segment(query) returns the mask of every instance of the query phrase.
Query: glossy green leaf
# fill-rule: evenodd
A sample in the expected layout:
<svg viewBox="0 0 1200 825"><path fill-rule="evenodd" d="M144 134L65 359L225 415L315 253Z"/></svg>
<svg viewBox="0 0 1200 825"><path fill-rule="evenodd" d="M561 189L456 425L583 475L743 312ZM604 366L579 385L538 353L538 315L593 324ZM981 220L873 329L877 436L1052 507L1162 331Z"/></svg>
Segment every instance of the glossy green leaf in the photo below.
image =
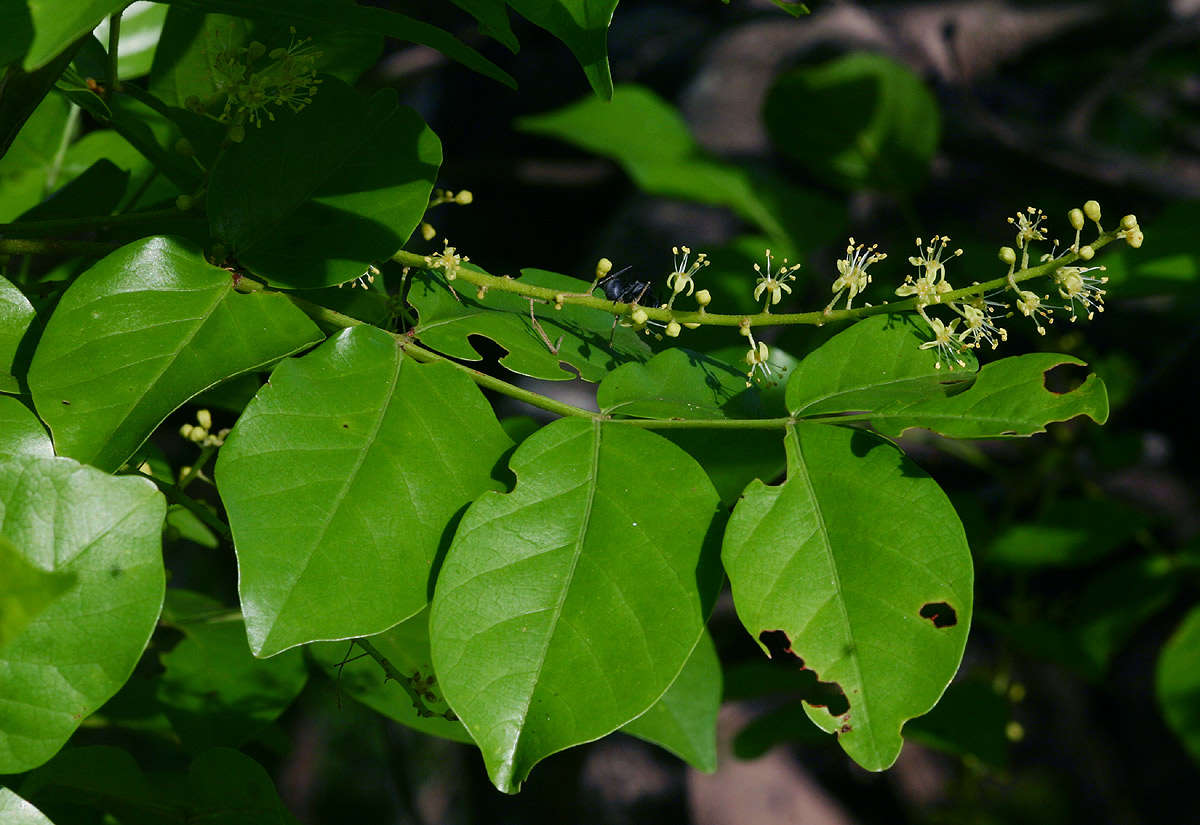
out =
<svg viewBox="0 0 1200 825"><path fill-rule="evenodd" d="M164 707L168 719L188 750L195 752L222 745L236 747L250 740L265 726L276 719L297 696L307 681L307 670L302 653L294 650L265 661L254 657L247 646L245 627L240 619L220 614L212 618L199 618L189 621L173 621L172 625L183 632L184 638L160 659L164 672L156 682L158 700Z"/></svg>
<svg viewBox="0 0 1200 825"><path fill-rule="evenodd" d="M607 34L618 0L593 0L581 3L576 0L506 0L512 8L531 22L551 33L568 47L582 67L595 94L601 99L608 100L614 95L607 51Z"/></svg>
<svg viewBox="0 0 1200 825"><path fill-rule="evenodd" d="M824 197L804 190L790 189L776 180L755 176L746 168L711 158L695 143L678 111L651 91L638 85L619 85L608 103L593 96L552 112L520 118L516 124L521 130L563 140L581 149L616 160L640 188L652 194L727 207L775 239L803 247L829 242L841 230L843 209Z"/></svg>
<svg viewBox="0 0 1200 825"><path fill-rule="evenodd" d="M38 203L45 194L46 174L52 163L63 132L67 125L68 104L60 95L51 94L40 100L31 112L8 112L11 103L0 97L0 115L10 115L15 119L20 115L19 122L10 122L0 119L0 129L17 129L11 135L0 130L0 221L12 221Z"/></svg>
<svg viewBox="0 0 1200 825"><path fill-rule="evenodd" d="M911 314L873 316L857 322L831 338L804 358L788 380L786 394L787 408L795 415L803 417L828 414L873 411L896 404L946 396L964 390L973 380L979 365L971 352L962 353L968 367L951 371L938 367L938 358L932 350L919 348L929 339L928 329Z"/></svg>
<svg viewBox="0 0 1200 825"><path fill-rule="evenodd" d="M7 825L53 825L53 823L33 805L22 798L8 788L0 787L0 820Z"/></svg>
<svg viewBox="0 0 1200 825"><path fill-rule="evenodd" d="M310 288L344 283L362 275L373 261L385 260L401 246L422 218L442 159L440 141L413 109L399 105L395 92L384 90L367 99L341 81L327 75L312 97L312 103L297 113L287 110L275 114L275 121L248 128L244 142L230 146L213 170L207 209L213 235L226 244L241 264L274 284Z"/></svg>
<svg viewBox="0 0 1200 825"><path fill-rule="evenodd" d="M168 10L163 4L147 2L134 2L125 8L122 13L118 52L118 77L123 81L142 77L149 73ZM107 48L109 33L109 19L105 18L94 30L94 34Z"/></svg>
<svg viewBox="0 0 1200 825"><path fill-rule="evenodd" d="M0 392L13 393L19 392L21 388L19 377L24 371L19 354L23 340L36 316L33 306L19 289L4 277L0 275Z"/></svg>
<svg viewBox="0 0 1200 825"><path fill-rule="evenodd" d="M838 732L840 745L857 763L870 770L882 770L893 764L902 747L901 729L905 721L931 709L957 670L963 652L972 611L972 564L963 529L947 497L935 483L891 444L867 432L802 422L787 429L788 480L775 488L752 482L735 509L726 531L722 554L739 617L749 632L774 657L795 661L814 672L831 694L823 708L808 706L809 717L826 732Z"/></svg>
<svg viewBox="0 0 1200 825"><path fill-rule="evenodd" d="M74 575L70 573L46 572L32 565L18 549L4 536L0 534L0 648L12 641L24 628L56 598L70 588L74 581Z"/></svg>
<svg viewBox="0 0 1200 825"><path fill-rule="evenodd" d="M746 388L746 373L717 358L681 349L667 349L644 364L625 364L606 376L598 389L597 403L606 412L631 416L702 419L755 418L785 414L783 408L775 409L757 387ZM663 435L693 456L707 472L724 503L733 505L748 482L756 478L772 481L784 471L784 455L776 431L748 429L725 429L717 432L701 428L663 431Z"/></svg>
<svg viewBox="0 0 1200 825"><path fill-rule="evenodd" d="M1026 568L1047 566L1064 567L1088 565L1102 559L1129 541L1140 531L1149 526L1149 519L1140 511L1113 499L1057 499L1032 520L1012 525L999 532L988 547L985 556L989 565L996 567Z"/></svg>
<svg viewBox="0 0 1200 825"><path fill-rule="evenodd" d="M159 540L166 503L151 482L129 477L115 478L65 458L13 457L0 461L0 530L30 564L44 571L75 576L71 587L46 606L14 640L0 652L0 773L20 773L42 763L58 750L85 717L109 699L129 677L155 626L163 600L164 573Z"/></svg>
<svg viewBox="0 0 1200 825"><path fill-rule="evenodd" d="M722 671L711 635L704 633L684 668L669 689L648 711L622 728L624 732L661 746L699 770L708 773L715 771L717 766L716 739L716 722L722 695Z"/></svg>
<svg viewBox="0 0 1200 825"><path fill-rule="evenodd" d="M495 39L514 53L518 52L519 44L511 28L507 11L507 3L503 0L451 0L452 3L473 16L478 21L480 33Z"/></svg>
<svg viewBox="0 0 1200 825"><path fill-rule="evenodd" d="M1104 384L1097 375L1091 373L1079 387L1059 394L1046 387L1046 373L1060 365L1084 366L1084 362L1070 356L1051 353L1029 353L999 360L985 365L970 388L953 396L895 403L879 410L871 416L872 425L882 433L895 436L912 427L922 427L951 438L989 438L1030 435L1044 431L1047 423L1063 421L1085 415L1100 425L1108 419L1108 401Z"/></svg>
<svg viewBox="0 0 1200 825"><path fill-rule="evenodd" d="M235 292L229 273L207 263L197 248L176 239L157 237L134 242L110 254L78 278L62 297L41 338L30 369L29 382L38 412L50 427L58 453L112 471L125 462L169 413L199 392L237 374L266 365L321 340L316 326L281 294Z"/></svg>
<svg viewBox="0 0 1200 825"><path fill-rule="evenodd" d="M537 762L553 753L607 734L647 711L676 679L698 641L721 578L711 546L717 496L706 476L690 457L661 437L635 428L578 419L559 419L523 442L509 461L518 483L510 494L484 494L465 513L438 577L430 621L433 662L447 700L479 745L494 785L514 793Z"/></svg>
<svg viewBox="0 0 1200 825"><path fill-rule="evenodd" d="M571 380L577 374L561 365L568 364L586 381L597 382L620 363L630 360L644 360L651 355L649 346L631 329L618 326L614 332L612 315L601 310L567 304L560 310L536 302L531 308L538 325L532 321L530 300L511 293L492 291L481 301L471 294L451 294L440 274L426 271L412 276L408 298L421 317L414 333L421 342L445 354L464 360L481 359L470 340L471 335L487 336L508 351L498 362L512 372L548 380ZM536 269L525 269L520 276L524 282L569 293L587 293L590 284L567 276Z"/></svg>
<svg viewBox="0 0 1200 825"><path fill-rule="evenodd" d="M92 31L103 19L125 6L129 0L26 0L34 29L33 39L23 62L25 70L30 71L42 67L66 49L75 41Z"/></svg>
<svg viewBox="0 0 1200 825"><path fill-rule="evenodd" d="M361 649L346 642L313 643L308 648L325 673L335 681L338 690L385 716L419 731L455 741L468 743L472 741L462 723L439 716L420 716L403 687L385 679L381 666L371 657L362 655ZM380 634L370 637L370 643L405 675L427 677L434 672L429 641L429 612L427 607L412 617ZM440 694L440 688L434 685L436 701L427 701L428 710L441 714L449 709Z"/></svg>
<svg viewBox="0 0 1200 825"><path fill-rule="evenodd" d="M515 89L517 84L510 75L450 34L430 24L381 8L356 5L346 6L326 0L165 0L172 5L205 12L226 14L255 19L263 19L272 24L283 22L296 25L298 29L317 31L338 29L382 35L404 41L429 46L451 59L479 73Z"/></svg>
<svg viewBox="0 0 1200 825"><path fill-rule="evenodd" d="M25 780L21 792L50 811L63 801L81 802L124 823L168 824L187 823L223 825L287 825L295 822L277 796L273 782L261 765L235 750L216 747L195 758L186 775L159 770L148 776L126 750L105 746L69 748Z"/></svg>
<svg viewBox="0 0 1200 825"><path fill-rule="evenodd" d="M0 457L23 455L39 457L50 457L54 455L53 446L48 433L32 411L16 398L0 395Z"/></svg>
<svg viewBox="0 0 1200 825"><path fill-rule="evenodd" d="M1158 701L1164 717L1170 727L1196 762L1200 764L1200 608L1193 608L1163 648L1159 656L1156 673L1156 689Z"/></svg>
<svg viewBox="0 0 1200 825"><path fill-rule="evenodd" d="M862 187L905 191L915 189L924 179L940 138L940 114L936 100L915 72L884 55L863 53L844 56L821 65L797 68L778 77L768 94L764 107L764 122L777 149L818 175L847 188Z"/></svg>
<svg viewBox="0 0 1200 825"><path fill-rule="evenodd" d="M498 487L491 473L511 446L480 391L465 375L446 364L422 365L404 356L392 336L373 327L362 326L342 331L306 357L282 362L242 415L220 453L215 475L237 546L240 594L251 648L257 656L269 656L302 643L374 635L416 614L426 605L431 588L430 571L440 547L448 543L454 516L484 491Z"/></svg>
<svg viewBox="0 0 1200 825"><path fill-rule="evenodd" d="M352 83L379 58L383 43L382 33L324 27L316 28L300 27L294 36L285 21L252 20L223 14L205 14L180 6L171 7L163 27L162 46L152 68L149 90L169 106L184 107L193 96L213 115L220 115L225 104L227 87L217 80L223 73L217 64L220 55L245 47L255 39L269 50L307 39L304 44L316 70ZM354 5L348 0L339 0L330 6L341 5L344 10ZM254 67L260 70L271 63L267 57Z"/></svg>

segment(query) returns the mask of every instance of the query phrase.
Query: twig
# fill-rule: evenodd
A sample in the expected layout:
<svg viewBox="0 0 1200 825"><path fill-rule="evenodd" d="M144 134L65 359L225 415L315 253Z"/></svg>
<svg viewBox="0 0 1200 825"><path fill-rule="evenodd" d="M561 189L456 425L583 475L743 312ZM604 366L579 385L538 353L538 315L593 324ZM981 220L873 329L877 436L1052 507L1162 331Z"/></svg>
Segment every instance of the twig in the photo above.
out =
<svg viewBox="0 0 1200 825"><path fill-rule="evenodd" d="M384 671L386 678L396 682L405 690L412 702L418 716L426 718L443 718L449 721L457 721L458 717L450 710L443 712L438 712L431 709L425 704L425 697L416 687L416 680L403 674L365 638L358 638L353 641L376 661Z"/></svg>

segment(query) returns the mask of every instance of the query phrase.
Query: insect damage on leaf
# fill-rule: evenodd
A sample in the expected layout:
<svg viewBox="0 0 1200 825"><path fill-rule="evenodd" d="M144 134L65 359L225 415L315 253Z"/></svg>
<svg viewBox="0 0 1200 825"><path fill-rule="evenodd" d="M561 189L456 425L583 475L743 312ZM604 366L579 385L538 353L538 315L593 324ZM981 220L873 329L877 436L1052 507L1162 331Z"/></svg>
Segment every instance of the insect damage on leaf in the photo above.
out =
<svg viewBox="0 0 1200 825"><path fill-rule="evenodd" d="M804 660L792 650L790 640L785 631L781 630L761 631L758 637L760 641L767 649L772 660L781 659L795 663L802 676L802 680L797 689L806 703L814 707L825 707L832 716L838 717L847 714L850 708L849 703L841 686L835 682L822 682L815 671L805 665Z"/></svg>

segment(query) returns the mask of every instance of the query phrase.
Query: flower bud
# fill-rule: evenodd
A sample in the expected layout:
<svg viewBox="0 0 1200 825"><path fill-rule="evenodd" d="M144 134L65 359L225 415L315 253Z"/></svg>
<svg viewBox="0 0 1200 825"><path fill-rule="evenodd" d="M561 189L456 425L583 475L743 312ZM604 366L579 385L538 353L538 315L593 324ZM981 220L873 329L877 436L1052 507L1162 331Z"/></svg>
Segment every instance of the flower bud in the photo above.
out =
<svg viewBox="0 0 1200 825"><path fill-rule="evenodd" d="M701 307L705 307L711 303L711 294L707 289L703 289L696 292L695 296L694 296L697 302Z"/></svg>
<svg viewBox="0 0 1200 825"><path fill-rule="evenodd" d="M422 222L420 226L421 237L426 241L431 241L436 235L436 230L429 222Z"/></svg>
<svg viewBox="0 0 1200 825"><path fill-rule="evenodd" d="M667 325L664 331L666 336L671 337L678 337L682 328L679 323L673 320L667 324Z"/></svg>
<svg viewBox="0 0 1200 825"><path fill-rule="evenodd" d="M1136 230L1129 233L1126 237L1127 242L1129 246L1136 249L1142 246L1144 239L1144 233L1140 230Z"/></svg>
<svg viewBox="0 0 1200 825"><path fill-rule="evenodd" d="M596 265L595 272L597 280L601 279L611 271L613 264L608 258L600 258Z"/></svg>
<svg viewBox="0 0 1200 825"><path fill-rule="evenodd" d="M461 205L470 205L473 201L473 193L469 190L464 189L458 192L454 197L454 203Z"/></svg>
<svg viewBox="0 0 1200 825"><path fill-rule="evenodd" d="M1008 246L1000 247L999 254L999 259L1004 263L1011 265L1015 264L1017 258L1015 250Z"/></svg>
<svg viewBox="0 0 1200 825"><path fill-rule="evenodd" d="M1100 204L1094 200L1089 200L1084 205L1083 210L1088 219L1092 220L1094 222L1099 222L1101 215L1101 211Z"/></svg>
<svg viewBox="0 0 1200 825"><path fill-rule="evenodd" d="M244 141L246 134L244 126L239 124L230 127L227 133L227 139L233 143L240 143Z"/></svg>
<svg viewBox="0 0 1200 825"><path fill-rule="evenodd" d="M1069 211L1068 216L1069 221L1073 229L1077 231L1082 230L1085 224L1085 217L1083 211L1078 208L1074 208Z"/></svg>
<svg viewBox="0 0 1200 825"><path fill-rule="evenodd" d="M210 411L207 409L202 409L197 411L196 418L202 428L206 430L211 429L212 423L212 419Z"/></svg>
<svg viewBox="0 0 1200 825"><path fill-rule="evenodd" d="M1129 214L1123 217L1121 221L1121 228L1128 230L1136 229L1138 226L1136 215Z"/></svg>
<svg viewBox="0 0 1200 825"><path fill-rule="evenodd" d="M1085 245L1079 249L1079 257L1085 261L1089 261L1095 256L1095 251L1093 247L1089 245Z"/></svg>
<svg viewBox="0 0 1200 825"><path fill-rule="evenodd" d="M639 307L632 312L630 317L635 324L639 326L646 324L648 316L644 309Z"/></svg>

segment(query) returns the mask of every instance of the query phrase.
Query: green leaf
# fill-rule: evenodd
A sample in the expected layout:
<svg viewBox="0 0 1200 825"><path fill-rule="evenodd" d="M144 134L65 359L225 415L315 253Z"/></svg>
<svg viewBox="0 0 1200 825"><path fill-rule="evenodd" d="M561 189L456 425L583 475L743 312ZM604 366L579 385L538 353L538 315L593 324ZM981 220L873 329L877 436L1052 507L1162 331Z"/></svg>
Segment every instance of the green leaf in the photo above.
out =
<svg viewBox="0 0 1200 825"><path fill-rule="evenodd" d="M767 130L776 148L817 175L848 189L867 187L892 191L912 191L923 182L940 137L940 115L936 100L918 76L902 64L882 55L861 53L844 56L818 66L801 67L780 75L767 95L763 113Z"/></svg>
<svg viewBox="0 0 1200 825"><path fill-rule="evenodd" d="M232 749L216 748L198 756L191 764L187 775L155 771L152 782L129 753L116 747L93 746L68 749L26 779L21 791L31 799L45 802L47 808L64 800L84 804L129 823L212 823L222 825L287 825L295 822L279 800L270 777L260 764Z"/></svg>
<svg viewBox="0 0 1200 825"><path fill-rule="evenodd" d="M0 101L0 221L11 221L41 200L47 181L47 171L51 166L68 121L68 103L58 94L47 95L55 78L42 78L38 75L23 75L14 67L9 67Z"/></svg>
<svg viewBox="0 0 1200 825"><path fill-rule="evenodd" d="M21 59L26 53L34 35L32 20L26 0L8 0L0 5L0 30L6 34L0 40L0 67L4 67ZM0 145L0 154L3 154L2 147Z"/></svg>
<svg viewBox="0 0 1200 825"><path fill-rule="evenodd" d="M498 41L515 54L519 49L519 44L511 29L507 11L507 3L502 0L451 0L452 3L473 16L478 21L480 33Z"/></svg>
<svg viewBox="0 0 1200 825"><path fill-rule="evenodd" d="M678 111L651 91L636 85L617 86L610 103L591 97L552 112L517 119L518 129L563 140L581 149L616 160L639 187L649 193L729 208L776 240L803 248L827 242L841 229L843 209L825 197L781 185L778 181L753 175L748 169L711 158L695 143Z"/></svg>
<svg viewBox="0 0 1200 825"><path fill-rule="evenodd" d="M506 0L510 6L529 21L550 33L567 45L582 67L595 94L606 101L613 97L613 87L607 51L607 34L618 0L593 0L581 3L576 0Z"/></svg>
<svg viewBox="0 0 1200 825"><path fill-rule="evenodd" d="M265 726L276 719L297 696L307 681L307 671L302 652L294 650L265 661L254 657L247 646L243 620L226 616L171 623L185 635L172 650L159 658L165 671L157 681L157 699L164 706L166 715L188 750L196 753L221 744L236 747L250 740Z"/></svg>
<svg viewBox="0 0 1200 825"><path fill-rule="evenodd" d="M775 5L786 12L793 17L798 17L810 14L810 11L806 4L792 0L771 0Z"/></svg>
<svg viewBox="0 0 1200 825"><path fill-rule="evenodd" d="M1004 359L984 365L969 389L953 396L895 403L879 410L871 416L871 423L881 433L896 436L913 427L925 428L951 438L990 438L1030 435L1044 431L1047 423L1065 421L1084 414L1100 425L1108 418L1108 401L1104 383L1093 372L1078 388L1059 393L1046 388L1046 374L1054 368L1063 365L1085 366L1084 362L1070 356L1051 353L1029 353Z"/></svg>
<svg viewBox="0 0 1200 825"><path fill-rule="evenodd" d="M404 41L429 46L451 59L481 74L515 89L517 84L510 75L450 34L432 25L385 9L329 2L325 0L165 0L172 5L205 12L229 14L254 19L262 19L272 24L291 23L302 29L320 31L337 29L383 35Z"/></svg>
<svg viewBox="0 0 1200 825"><path fill-rule="evenodd" d="M414 110L399 105L394 91L381 91L367 100L337 78L325 77L310 104L297 113L285 109L260 128L249 126L244 142L231 145L214 169L207 201L212 234L230 247L240 263L276 285L311 288L342 283L361 276L372 262L387 259L406 241L423 216L442 157L440 141Z"/></svg>
<svg viewBox="0 0 1200 825"><path fill-rule="evenodd" d="M0 820L9 825L54 825L51 821L34 806L7 788L0 787Z"/></svg>
<svg viewBox="0 0 1200 825"><path fill-rule="evenodd" d="M49 458L54 455L53 446L49 436L44 427L31 410L17 398L0 396L0 457L23 455Z"/></svg>
<svg viewBox="0 0 1200 825"><path fill-rule="evenodd" d="M228 272L208 264L196 247L177 239L154 237L128 244L94 265L68 288L44 331L30 367L29 382L37 409L52 431L57 452L111 471L117 469L138 448L167 415L197 393L239 373L262 367L321 340L316 326L281 294L237 294Z"/></svg>
<svg viewBox="0 0 1200 825"><path fill-rule="evenodd" d="M169 9L161 38L162 47L156 55L151 74L150 91L169 106L182 107L194 96L203 105L216 98L208 109L213 114L219 114L229 87L217 77L227 73L219 64L220 55L239 50L256 39L270 51L308 38L304 46L311 55L315 69L351 84L378 59L384 42L381 33L324 27L302 27L293 35L284 21L251 20L222 14L202 14L189 8L174 6ZM354 5L346 0L337 0L332 6L342 5L343 12ZM254 68L261 70L271 62L268 58Z"/></svg>
<svg viewBox="0 0 1200 825"><path fill-rule="evenodd" d="M755 418L784 413L772 408L757 387L747 389L745 373L714 357L681 349L667 349L644 364L624 364L605 377L598 390L597 401L603 411L631 416L700 419ZM707 472L724 503L733 505L748 482L756 478L772 481L784 471L784 458L776 433L763 430L722 430L715 438L712 430L698 429L665 430L663 435L693 456Z"/></svg>
<svg viewBox="0 0 1200 825"><path fill-rule="evenodd" d="M608 734L648 710L674 682L698 641L721 578L710 548L718 497L700 467L682 451L652 433L613 423L561 418L524 441L509 461L518 483L510 494L484 494L465 513L438 577L430 621L433 662L447 700L479 745L493 783L504 792L515 792L537 762L555 752Z"/></svg>
<svg viewBox="0 0 1200 825"><path fill-rule="evenodd" d="M4 277L0 275L0 392L11 393L20 392L26 364L20 362L28 360L19 357L22 344L36 316L33 306L19 289Z"/></svg>
<svg viewBox="0 0 1200 825"><path fill-rule="evenodd" d="M932 708L956 671L964 649L972 610L972 565L966 539L954 509L939 487L895 447L870 433L818 424L800 423L787 429L788 481L774 488L755 481L747 488L727 527L722 554L738 614L748 631L773 658L784 658L814 672L830 696L823 707L807 706L808 715L822 730L838 733L841 746L860 766L877 771L889 767L901 752L903 722Z"/></svg>
<svg viewBox="0 0 1200 825"><path fill-rule="evenodd" d="M110 698L129 677L155 626L163 600L164 573L159 542L166 503L151 482L129 477L115 478L65 458L12 457L0 462L0 529L30 564L46 572L75 576L70 588L51 603L0 653L0 765L0 773L16 773L35 767L54 755L84 718Z"/></svg>
<svg viewBox="0 0 1200 825"><path fill-rule="evenodd" d="M167 7L158 3L134 2L125 8L122 13L118 53L118 77L122 82L142 77L149 74L168 11ZM107 47L109 40L109 18L105 18L93 31L97 39Z"/></svg>
<svg viewBox="0 0 1200 825"><path fill-rule="evenodd" d="M1159 657L1156 673L1156 693L1164 718L1196 762L1200 764L1200 608L1193 608L1164 646Z"/></svg>
<svg viewBox="0 0 1200 825"><path fill-rule="evenodd" d="M374 635L416 614L426 605L431 587L430 570L458 512L483 492L497 486L491 474L511 445L479 389L465 375L446 364L422 365L404 356L392 336L373 327L362 326L342 331L308 356L283 362L245 410L220 453L215 474L235 540L240 574L239 586L251 648L257 656L270 656L302 643Z"/></svg>
<svg viewBox="0 0 1200 825"><path fill-rule="evenodd" d="M91 32L104 18L124 7L129 0L26 0L33 25L34 33L33 40L22 64L26 71L32 71L45 65L69 47L75 41Z"/></svg>
<svg viewBox="0 0 1200 825"><path fill-rule="evenodd" d="M1048 566L1082 566L1096 562L1120 547L1149 525L1149 520L1142 512L1110 498L1092 499L1057 499L1032 521L1011 525L999 533L988 547L985 557L989 565L1000 568L1024 568Z"/></svg>
<svg viewBox="0 0 1200 825"><path fill-rule="evenodd" d="M21 552L4 536L0 534L0 648L12 641L23 629L55 599L71 587L74 581L74 575L70 573L45 572L29 563Z"/></svg>
<svg viewBox="0 0 1200 825"><path fill-rule="evenodd" d="M471 335L487 336L508 351L498 362L512 372L548 380L571 380L577 375L561 365L570 364L585 381L597 382L624 360L644 360L650 356L650 348L631 328L613 327L613 315L602 310L566 304L559 310L534 302L532 311L545 337L540 334L531 319L531 301L511 293L492 291L481 301L470 295L450 292L440 273L425 271L413 274L408 299L421 316L414 335L424 344L450 356L465 360L481 359L470 340ZM533 269L521 270L522 282L568 293L588 293L589 283L555 273ZM470 263L463 266L481 272Z"/></svg>
<svg viewBox="0 0 1200 825"><path fill-rule="evenodd" d="M928 340L928 329L911 314L901 315L880 315L861 320L831 338L804 358L793 372L787 384L786 403L792 414L801 417L877 410L896 404L943 397L965 389L974 379L978 364L970 351L961 355L967 363L966 369L949 371L938 367L938 358L932 350L922 350L919 346Z"/></svg>
<svg viewBox="0 0 1200 825"><path fill-rule="evenodd" d="M419 715L407 693L398 685L386 680L380 665L370 656L360 656L361 651L345 642L311 644L308 649L327 675L336 682L338 689L380 714L422 732L459 742L472 743L471 739L461 722ZM370 637L371 644L404 674L427 676L434 673L429 640L429 611L426 607L419 613L382 633ZM429 709L441 714L449 708L439 696L437 701L427 702Z"/></svg>
<svg viewBox="0 0 1200 825"><path fill-rule="evenodd" d="M124 196L130 175L106 159L100 159L55 191L50 197L34 206L19 217L20 221L35 221L94 216L110 214Z"/></svg>
<svg viewBox="0 0 1200 825"><path fill-rule="evenodd" d="M683 669L664 695L645 713L622 728L624 732L663 747L702 772L713 773L717 766L716 739L716 722L722 695L722 672L715 646L707 631L702 636Z"/></svg>

